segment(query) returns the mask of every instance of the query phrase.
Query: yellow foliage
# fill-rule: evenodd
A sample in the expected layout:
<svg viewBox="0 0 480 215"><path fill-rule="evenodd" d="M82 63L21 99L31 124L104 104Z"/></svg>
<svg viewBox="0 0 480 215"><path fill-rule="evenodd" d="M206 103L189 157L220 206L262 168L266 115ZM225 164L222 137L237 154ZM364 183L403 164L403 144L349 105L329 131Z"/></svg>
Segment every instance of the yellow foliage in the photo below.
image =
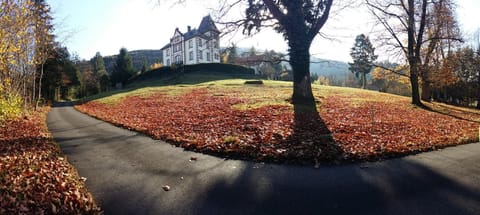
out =
<svg viewBox="0 0 480 215"><path fill-rule="evenodd" d="M374 71L372 73L372 79L376 80L380 80L383 79L387 81L393 81L398 82L402 84L409 84L410 82L409 78L407 77L409 74L408 69L404 66L398 66L393 70L398 72L396 73L379 67L375 67ZM403 75L399 75L401 74L405 74ZM399 73L401 73L400 74L396 74Z"/></svg>
<svg viewBox="0 0 480 215"><path fill-rule="evenodd" d="M21 115L22 111L22 101L21 97L10 93L5 92L5 91L4 87L0 84L0 122L18 117Z"/></svg>
<svg viewBox="0 0 480 215"><path fill-rule="evenodd" d="M378 67L374 68L371 74L372 76L372 82L374 86L378 87L380 91L385 92L391 93L399 95L407 95L410 93L411 89L409 77L409 73L408 66L398 66L394 69L395 73L389 70ZM403 73L405 75L399 75Z"/></svg>
<svg viewBox="0 0 480 215"><path fill-rule="evenodd" d="M316 79L314 83L317 84L327 86L329 86L330 82L331 81L327 78L323 76L319 76L317 80Z"/></svg>
<svg viewBox="0 0 480 215"><path fill-rule="evenodd" d="M161 63L152 63L154 64L150 65L150 70L158 69L159 68L163 67L163 64Z"/></svg>

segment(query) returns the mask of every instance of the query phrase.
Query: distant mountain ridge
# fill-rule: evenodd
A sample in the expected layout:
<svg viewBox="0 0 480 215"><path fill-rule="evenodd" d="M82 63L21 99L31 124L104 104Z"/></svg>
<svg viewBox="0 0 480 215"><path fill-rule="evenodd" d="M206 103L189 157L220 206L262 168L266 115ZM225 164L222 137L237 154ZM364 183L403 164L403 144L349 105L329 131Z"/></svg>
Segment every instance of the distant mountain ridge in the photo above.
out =
<svg viewBox="0 0 480 215"><path fill-rule="evenodd" d="M161 63L162 61L162 51L160 50L134 50L128 52L129 56L131 57L133 66L135 70L140 71L145 63L146 67L147 65L147 70L150 65L151 65L155 63ZM118 55L113 55L109 56L105 56L103 57L105 66L107 70L110 74L113 70L116 59Z"/></svg>
<svg viewBox="0 0 480 215"><path fill-rule="evenodd" d="M312 57L311 59L310 68L311 73L314 73L320 76L329 77L334 76L338 78L336 79L344 79L346 75L350 74L352 72L350 72L348 63L340 61L330 60Z"/></svg>

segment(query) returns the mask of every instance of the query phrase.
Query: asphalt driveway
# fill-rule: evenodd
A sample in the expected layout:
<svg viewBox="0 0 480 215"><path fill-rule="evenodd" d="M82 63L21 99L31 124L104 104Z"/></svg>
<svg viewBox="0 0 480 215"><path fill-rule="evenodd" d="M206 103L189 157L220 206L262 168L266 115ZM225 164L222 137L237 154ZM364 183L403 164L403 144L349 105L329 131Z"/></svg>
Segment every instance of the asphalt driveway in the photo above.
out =
<svg viewBox="0 0 480 215"><path fill-rule="evenodd" d="M452 147L437 151L380 162L319 168L258 163L235 160L227 160L207 155L187 151L164 142L152 139L142 134L119 128L76 111L69 103L52 108L47 120L48 127L70 162L76 167L80 175L87 178L87 186L106 214L480 214L480 143ZM163 189L164 184L170 186L169 192Z"/></svg>

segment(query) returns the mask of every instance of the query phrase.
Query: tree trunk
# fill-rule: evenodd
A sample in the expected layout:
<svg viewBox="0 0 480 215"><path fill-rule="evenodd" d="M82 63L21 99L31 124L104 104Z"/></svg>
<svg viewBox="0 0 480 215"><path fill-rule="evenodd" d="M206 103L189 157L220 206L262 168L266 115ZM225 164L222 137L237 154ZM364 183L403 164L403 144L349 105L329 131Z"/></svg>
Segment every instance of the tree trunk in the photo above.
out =
<svg viewBox="0 0 480 215"><path fill-rule="evenodd" d="M366 87L366 73L362 73L362 89L365 89Z"/></svg>
<svg viewBox="0 0 480 215"><path fill-rule="evenodd" d="M31 108L36 100L36 73L37 73L36 69L37 68L33 69L33 81L32 81L33 83L31 103L30 102Z"/></svg>
<svg viewBox="0 0 480 215"><path fill-rule="evenodd" d="M480 74L478 74L477 79L477 83L478 81L477 86L477 100L476 98L477 102L476 107L478 109L480 109Z"/></svg>
<svg viewBox="0 0 480 215"><path fill-rule="evenodd" d="M314 103L314 99L311 86L310 73L309 67L310 65L310 61L309 46L307 42L300 42L298 43L292 43L296 45L290 45L290 65L292 66L293 72L294 86L292 98L292 102L295 104L305 104Z"/></svg>
<svg viewBox="0 0 480 215"><path fill-rule="evenodd" d="M411 61L409 62L410 66L410 79L412 91L412 104L419 106L423 106L423 105L420 99L419 89L418 76L418 70L417 63L413 61Z"/></svg>
<svg viewBox="0 0 480 215"><path fill-rule="evenodd" d="M422 80L422 87L421 98L423 101L430 102L431 100L431 87L429 82L428 81Z"/></svg>
<svg viewBox="0 0 480 215"><path fill-rule="evenodd" d="M41 66L40 70L41 70L39 78L38 89L38 95L37 100L35 106L35 110L37 110L41 99L42 97L42 82L44 70L44 65L42 62Z"/></svg>

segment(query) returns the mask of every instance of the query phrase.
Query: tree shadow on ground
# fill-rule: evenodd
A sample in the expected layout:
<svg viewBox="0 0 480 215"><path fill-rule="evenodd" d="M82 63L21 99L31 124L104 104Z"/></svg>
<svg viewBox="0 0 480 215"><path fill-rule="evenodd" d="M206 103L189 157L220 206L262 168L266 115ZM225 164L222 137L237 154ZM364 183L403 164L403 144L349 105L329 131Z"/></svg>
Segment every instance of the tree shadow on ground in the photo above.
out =
<svg viewBox="0 0 480 215"><path fill-rule="evenodd" d="M459 120L468 121L466 122L480 123L480 114L472 112L462 110L454 109L453 110L449 107L440 104L437 106L441 106L445 110L436 109L428 105L423 105L422 109L432 112L451 117ZM472 116L472 118L468 118L468 115ZM453 113L455 112L462 112L460 113ZM473 118L476 118L476 120L472 119ZM433 103L429 103L432 104L433 106Z"/></svg>
<svg viewBox="0 0 480 215"><path fill-rule="evenodd" d="M293 104L294 108L294 124L293 133L287 140L287 142L290 146L290 156L295 159L296 156L299 160L310 161L315 164L323 163L327 163L329 164L338 162L341 158L343 154L343 150L338 145L335 141L331 132L320 115L317 108L317 104L314 100L310 102L306 102L299 104Z"/></svg>

